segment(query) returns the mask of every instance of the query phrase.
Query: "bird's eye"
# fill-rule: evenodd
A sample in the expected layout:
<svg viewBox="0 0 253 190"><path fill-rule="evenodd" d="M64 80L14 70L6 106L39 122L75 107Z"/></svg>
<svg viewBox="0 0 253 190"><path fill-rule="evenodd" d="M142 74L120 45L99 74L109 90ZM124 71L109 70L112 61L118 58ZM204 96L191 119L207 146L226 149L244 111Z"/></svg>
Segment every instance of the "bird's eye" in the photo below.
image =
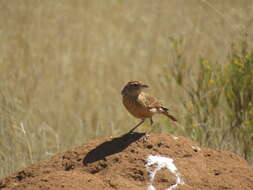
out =
<svg viewBox="0 0 253 190"><path fill-rule="evenodd" d="M139 85L135 84L134 83L134 87L137 87Z"/></svg>

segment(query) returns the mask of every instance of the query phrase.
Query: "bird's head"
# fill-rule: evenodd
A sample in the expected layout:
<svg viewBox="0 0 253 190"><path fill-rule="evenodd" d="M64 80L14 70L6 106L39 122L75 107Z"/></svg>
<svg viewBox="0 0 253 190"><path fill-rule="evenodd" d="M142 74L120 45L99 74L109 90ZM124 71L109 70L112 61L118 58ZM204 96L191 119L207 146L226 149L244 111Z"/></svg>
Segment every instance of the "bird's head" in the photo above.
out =
<svg viewBox="0 0 253 190"><path fill-rule="evenodd" d="M141 92L144 88L148 88L148 85L147 85L140 81L131 81L127 83L121 92L122 95L126 95L135 96L141 93Z"/></svg>

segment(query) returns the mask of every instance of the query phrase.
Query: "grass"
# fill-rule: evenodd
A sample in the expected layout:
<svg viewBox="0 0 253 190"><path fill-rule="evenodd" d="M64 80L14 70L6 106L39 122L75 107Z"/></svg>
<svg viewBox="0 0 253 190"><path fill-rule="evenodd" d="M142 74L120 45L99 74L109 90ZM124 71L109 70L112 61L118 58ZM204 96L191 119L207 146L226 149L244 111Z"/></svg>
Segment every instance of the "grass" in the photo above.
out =
<svg viewBox="0 0 253 190"><path fill-rule="evenodd" d="M185 94L181 101L183 116L181 125L184 127L182 134L189 136L204 146L208 146L213 148L233 151L241 155L252 164L253 148L253 50L248 48L247 36L240 41L236 48L232 43L228 59L226 63L213 63L203 58L199 59L197 74L195 71L183 72L186 67L187 69L187 64L179 54L177 50L178 46L182 45L182 40L173 40L175 53L177 58L167 71L169 76L173 76L174 80L177 85ZM189 84L191 76L194 78Z"/></svg>
<svg viewBox="0 0 253 190"><path fill-rule="evenodd" d="M251 0L207 1L196 0L182 1L126 1L110 0L105 3L98 1L12 1L2 0L0 4L1 37L0 50L0 128L0 177L6 176L20 168L48 157L55 153L77 145L86 143L92 139L122 134L132 128L138 121L128 114L122 105L120 93L122 86L128 81L134 79L142 80L150 85L149 93L162 98L164 102L180 120L180 124L176 126L163 117L155 117L154 132L181 134L196 140L203 145L236 152L252 163L252 72L252 51L253 13ZM144 130L150 127L148 123L139 129ZM247 32L248 36L242 39Z"/></svg>

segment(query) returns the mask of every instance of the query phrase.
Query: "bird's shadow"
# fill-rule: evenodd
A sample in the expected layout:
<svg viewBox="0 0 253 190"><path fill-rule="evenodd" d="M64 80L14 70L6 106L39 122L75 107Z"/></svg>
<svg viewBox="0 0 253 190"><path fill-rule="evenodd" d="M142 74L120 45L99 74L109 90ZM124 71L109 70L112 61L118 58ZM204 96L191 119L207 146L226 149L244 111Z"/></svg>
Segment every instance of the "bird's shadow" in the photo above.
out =
<svg viewBox="0 0 253 190"><path fill-rule="evenodd" d="M83 164L85 165L101 160L105 159L106 157L120 152L127 148L130 144L138 140L144 136L145 134L146 133L129 132L119 137L115 138L114 138L111 140L103 143L99 145L90 151L86 154L83 160Z"/></svg>

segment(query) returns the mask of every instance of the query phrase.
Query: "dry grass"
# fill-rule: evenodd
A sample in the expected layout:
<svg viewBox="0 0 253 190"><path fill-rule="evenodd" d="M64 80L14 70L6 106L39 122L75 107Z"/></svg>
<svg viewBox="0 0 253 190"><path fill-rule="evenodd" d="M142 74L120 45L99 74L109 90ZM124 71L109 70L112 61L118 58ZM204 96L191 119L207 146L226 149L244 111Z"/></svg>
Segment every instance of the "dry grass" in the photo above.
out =
<svg viewBox="0 0 253 190"><path fill-rule="evenodd" d="M204 57L212 62L224 63L228 61L228 55L231 50L231 43L241 41L242 34L248 32L249 47L253 47L253 4L252 0L226 0L222 1L188 0L161 1L133 0L124 1L116 0L101 1L97 0L84 1L80 0L73 1L61 0L50 1L16 0L1 0L0 5L0 43L0 163L1 167L0 176L5 176L18 169L69 147L85 143L92 139L101 137L121 134L129 130L137 121L127 113L121 104L120 90L125 83L132 79L142 80L151 85L149 92L158 97L163 97L164 102L169 105L176 115L184 122L187 111L181 101L187 95L175 81L171 72L180 72L184 77L189 73L188 82L189 86L195 86L194 75L198 75L199 56ZM155 119L163 124L163 129L156 124L159 132L172 132L184 135L188 134L185 126L179 126L177 130L161 117ZM183 45L176 47L172 39L182 39ZM177 64L174 68L172 63Z"/></svg>

